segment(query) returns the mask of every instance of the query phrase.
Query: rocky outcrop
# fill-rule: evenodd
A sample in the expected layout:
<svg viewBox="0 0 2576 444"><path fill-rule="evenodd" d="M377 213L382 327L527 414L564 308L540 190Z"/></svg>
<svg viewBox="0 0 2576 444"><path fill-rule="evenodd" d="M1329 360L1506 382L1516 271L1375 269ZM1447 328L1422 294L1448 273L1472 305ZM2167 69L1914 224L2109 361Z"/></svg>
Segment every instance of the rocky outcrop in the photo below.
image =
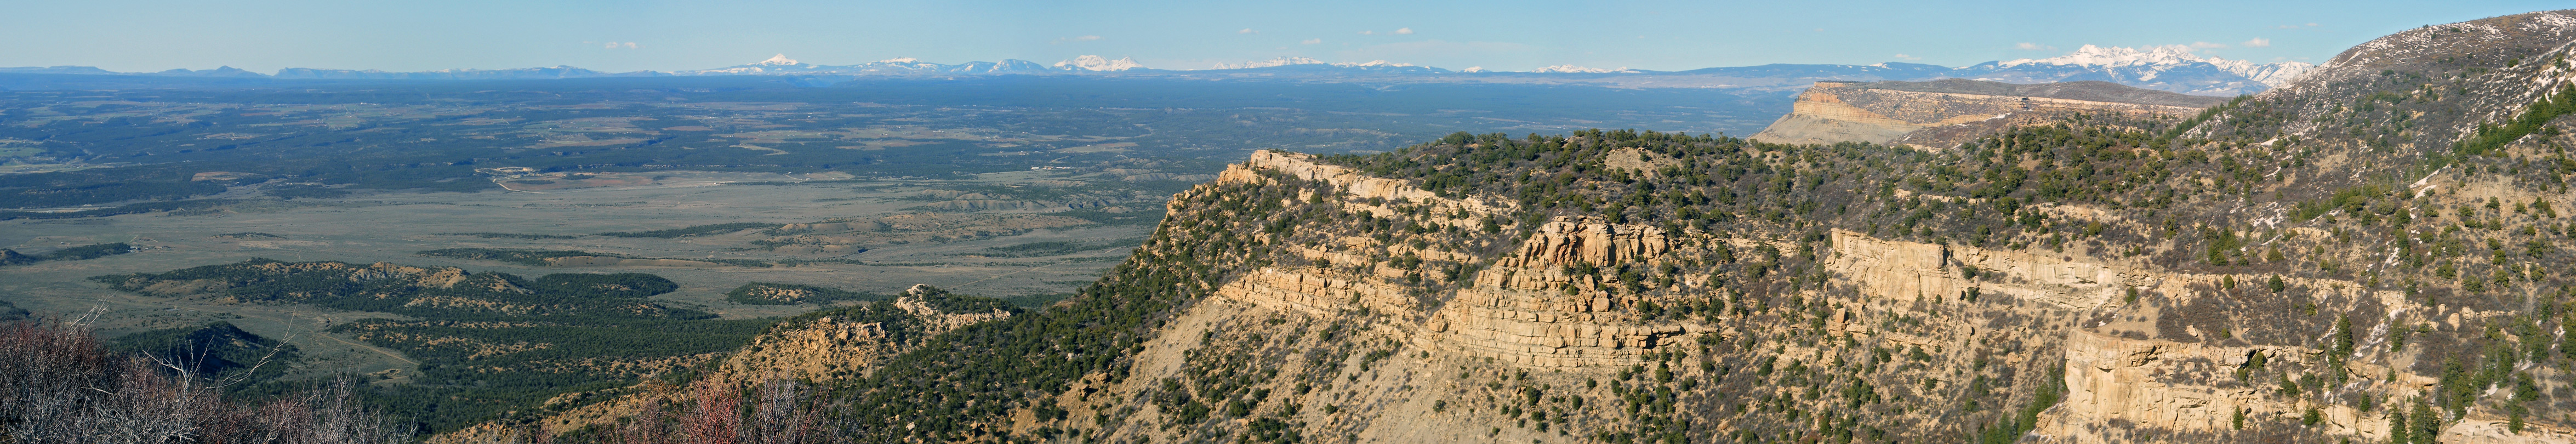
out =
<svg viewBox="0 0 2576 444"><path fill-rule="evenodd" d="M1521 265L1569 265L1584 263L1604 265L1655 257L1672 250L1672 239L1660 228L1650 226L1554 221L1541 226L1513 259Z"/></svg>
<svg viewBox="0 0 2576 444"><path fill-rule="evenodd" d="M2135 88L2103 82L2076 82L2036 85L2017 85L1952 79L1935 82L1819 82L1798 97L1792 112L1750 138L1771 143L1833 143L1840 142L1899 143L1930 148L1949 148L1974 137L2012 126L2051 122L2074 113L2114 113L2134 115L2186 115L2226 101L2221 98L2190 96Z"/></svg>
<svg viewBox="0 0 2576 444"><path fill-rule="evenodd" d="M2099 307L2130 289L2172 287L2172 291L2188 291L2180 287L2197 279L2215 281L2217 277L2192 277L2124 270L2101 264L2015 251L1884 240L1838 229L1831 234L1836 249L1826 266L1869 295L1905 301L1924 299L1957 300L1972 289L1981 294L1999 294L2052 303L2067 308L2089 309Z"/></svg>
<svg viewBox="0 0 2576 444"><path fill-rule="evenodd" d="M2275 366L2317 366L2319 350L2282 346L2225 346L2146 339L2127 339L2077 330L2067 338L2065 382L2069 395L2056 413L2058 420L2040 433L2064 437L2066 442L2089 443L2121 442L2116 435L2098 429L2104 424L2122 421L2138 428L2166 432L2209 432L2234 429L2239 413L2256 422L2298 422L2308 405L2270 395L2269 381L2232 381L2226 376L2259 357ZM2387 424L2380 414L2366 415L2346 406L2325 406L2320 409L2328 434L2386 438Z"/></svg>
<svg viewBox="0 0 2576 444"><path fill-rule="evenodd" d="M1673 237L1659 227L1561 220L1544 224L1511 255L1497 260L1493 267L1477 275L1472 287L1461 290L1432 320L1431 330L1442 334L1439 343L1470 355L1492 357L1517 364L1545 367L1630 364L1641 353L1663 345L1691 330L1681 324L1652 324L1633 322L1634 297L1615 297L1594 276L1570 275L1568 268L1627 263L1648 263L1673 250Z"/></svg>
<svg viewBox="0 0 2576 444"><path fill-rule="evenodd" d="M1303 180L1332 184L1338 191L1348 194L1347 199L1357 201L1376 199L1388 201L1450 201L1467 209L1489 212L1508 207L1478 198L1455 200L1440 197L1436 194L1422 189L1405 180L1371 177L1345 167L1315 162L1312 155L1269 150L1256 150L1247 162L1231 166L1217 176L1216 183L1269 183L1260 177L1261 172L1269 172Z"/></svg>
<svg viewBox="0 0 2576 444"><path fill-rule="evenodd" d="M932 307L924 301L921 289L927 287L918 285L889 304L906 315L891 321L881 317L823 317L782 326L753 340L749 347L757 352L734 354L719 365L719 376L730 381L748 383L762 379L785 378L804 380L823 380L847 377L858 373L875 361L909 349L909 342L969 325L1010 317L1009 311L949 312Z"/></svg>
<svg viewBox="0 0 2576 444"><path fill-rule="evenodd" d="M1603 366L1633 364L1638 356L1690 331L1680 324L1637 324L1625 308L1631 297L1614 297L1592 276L1570 276L1567 270L1580 264L1586 268L1652 260L1673 250L1676 238L1659 227L1561 219L1546 223L1508 255L1474 276L1423 322L1405 327L1420 345L1535 367ZM1262 267L1223 285L1218 296L1273 308L1326 316L1361 310L1379 313L1421 312L1431 301L1417 298L1396 281L1418 272L1335 250L1384 248L1431 260L1476 260L1444 252L1378 244L1371 239L1353 237L1335 245L1295 250L1315 267ZM1309 156L1261 150L1249 162L1227 169L1220 180L1235 183L1267 183L1270 174L1323 182L1348 194L1341 198L1347 208L1391 215L1396 210L1368 202L1390 201L1448 209L1473 210L1478 214L1496 210L1482 201L1445 198L1402 181L1366 177L1342 167L1315 163ZM1369 272L1356 276L1336 273L1331 269L1364 263ZM1467 220L1457 219L1440 222L1469 227Z"/></svg>

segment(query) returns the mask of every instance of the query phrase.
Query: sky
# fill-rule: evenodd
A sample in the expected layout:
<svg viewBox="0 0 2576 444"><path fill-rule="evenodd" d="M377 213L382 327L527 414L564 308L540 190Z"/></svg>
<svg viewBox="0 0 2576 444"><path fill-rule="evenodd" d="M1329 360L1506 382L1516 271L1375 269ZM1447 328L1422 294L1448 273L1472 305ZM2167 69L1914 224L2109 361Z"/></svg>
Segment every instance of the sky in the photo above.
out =
<svg viewBox="0 0 2576 444"><path fill-rule="evenodd" d="M86 0L13 2L0 17L0 66L90 65L120 72L228 66L262 72L291 67L412 71L459 68L492 69L569 65L603 71L706 69L755 62L780 53L811 64L844 65L904 57L939 63L1016 59L1050 63L1083 55L1127 57L1155 69L1193 69L1280 57L1306 57L1331 62L1385 61L1448 68L1523 71L1550 65L1671 70L1784 63L1858 64L1903 62L1961 66L1987 61L2058 56L2086 44L2106 46L2193 45L2200 55L2242 60L2322 62L2346 48L2401 29L2572 6L2569 2L2507 0L2399 1L2036 1L1936 2L1913 0L1781 1L1459 1L1321 0L1274 2L1143 1L557 0Z"/></svg>

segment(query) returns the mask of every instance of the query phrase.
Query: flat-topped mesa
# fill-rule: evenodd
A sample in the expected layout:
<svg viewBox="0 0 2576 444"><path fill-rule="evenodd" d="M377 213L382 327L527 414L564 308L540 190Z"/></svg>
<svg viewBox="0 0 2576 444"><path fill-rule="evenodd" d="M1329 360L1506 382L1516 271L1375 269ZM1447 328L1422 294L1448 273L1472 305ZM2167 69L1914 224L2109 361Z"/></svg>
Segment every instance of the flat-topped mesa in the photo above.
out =
<svg viewBox="0 0 2576 444"><path fill-rule="evenodd" d="M1994 131L2015 126L2050 122L2073 113L2115 113L2135 115L2185 115L2226 102L2225 98L2186 95L2093 81L2024 85L1956 79L1927 82L1819 82L1798 97L1791 112L1751 138L1772 143L1817 143L1862 142L1948 148Z"/></svg>

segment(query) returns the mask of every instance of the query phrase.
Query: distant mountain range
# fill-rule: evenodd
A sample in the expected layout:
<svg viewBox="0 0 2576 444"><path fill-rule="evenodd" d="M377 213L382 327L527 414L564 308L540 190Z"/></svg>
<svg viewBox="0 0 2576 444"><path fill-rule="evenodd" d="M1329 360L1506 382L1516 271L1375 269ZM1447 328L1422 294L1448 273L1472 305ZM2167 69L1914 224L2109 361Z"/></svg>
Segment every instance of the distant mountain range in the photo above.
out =
<svg viewBox="0 0 2576 444"><path fill-rule="evenodd" d="M1480 67L1455 70L1393 62L1331 63L1304 57L1283 57L1270 60L1219 64L1204 70L1168 70L1148 68L1130 59L1087 55L1049 65L1022 60L944 64L901 58L849 65L809 64L781 55L753 63L712 69L669 71L603 72L568 66L510 69L457 69L411 72L302 68L287 68L270 75L225 66L208 70L177 69L157 72L116 72L85 66L0 68L0 73L271 79L368 80L513 80L626 77L786 75L841 77L959 75L1075 75L1193 77L1209 76L1407 82L1567 83L1642 88L1713 88L1765 92L1798 91L1819 80L1854 81L1968 79L2013 83L2041 83L2093 80L2187 94L2225 96L2254 93L2287 84L2314 66L2300 61L2266 64L2199 56L2183 45L2136 48L2085 46L2070 54L2052 58L1988 62L1962 67L1892 62L1868 65L1786 64L1665 71L1556 65L1527 72L1489 71Z"/></svg>

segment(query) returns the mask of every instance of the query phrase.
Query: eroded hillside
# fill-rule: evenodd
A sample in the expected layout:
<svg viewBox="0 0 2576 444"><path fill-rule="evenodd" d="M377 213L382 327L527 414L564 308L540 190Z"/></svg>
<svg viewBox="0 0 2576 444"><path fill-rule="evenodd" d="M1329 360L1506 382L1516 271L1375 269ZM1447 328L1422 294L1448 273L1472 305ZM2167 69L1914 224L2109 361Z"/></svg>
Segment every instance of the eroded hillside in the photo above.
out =
<svg viewBox="0 0 2576 444"><path fill-rule="evenodd" d="M2573 442L2575 350L2563 338L2576 224L2560 213L2576 169L2564 154L2567 103L2559 55L2576 36L2563 10L2411 30L2354 50L2294 86L2184 116L2088 112L1984 133L1936 151L1870 144L1788 145L1712 136L1593 130L1562 136L1457 135L1389 154L1322 157L1266 150L1173 199L1157 233L1099 281L1053 307L959 326L855 372L821 374L806 400L834 439L875 442L2077 442ZM761 361L762 350L746 349L727 362ZM2398 66L2444 83L2412 84ZM769 390L775 383L740 381L734 390Z"/></svg>

